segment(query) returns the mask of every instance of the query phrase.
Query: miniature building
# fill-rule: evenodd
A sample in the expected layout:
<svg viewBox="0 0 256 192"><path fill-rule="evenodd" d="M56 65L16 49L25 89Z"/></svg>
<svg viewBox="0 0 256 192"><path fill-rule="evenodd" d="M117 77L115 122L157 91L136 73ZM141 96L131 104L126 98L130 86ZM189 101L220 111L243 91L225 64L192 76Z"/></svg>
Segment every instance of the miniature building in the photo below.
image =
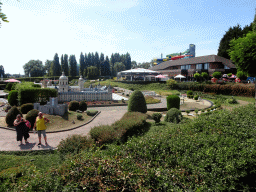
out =
<svg viewBox="0 0 256 192"><path fill-rule="evenodd" d="M57 86L46 86L49 88L57 88L58 90L58 101L61 102L74 101L72 100L80 101L84 100L88 101L97 100L112 100L112 89L109 85L108 87L104 86L102 87L100 84L93 88L91 84L89 88L84 88L84 80L81 75L78 82L78 86L69 86L68 83L68 77L65 76L64 71L59 79L59 85Z"/></svg>
<svg viewBox="0 0 256 192"><path fill-rule="evenodd" d="M58 115L62 116L63 115L67 112L68 112L68 105L66 104L58 104L58 98L56 97L51 97L49 103L48 101L46 105L40 105L40 103L34 103L34 109L36 109L43 113L49 114L52 115Z"/></svg>

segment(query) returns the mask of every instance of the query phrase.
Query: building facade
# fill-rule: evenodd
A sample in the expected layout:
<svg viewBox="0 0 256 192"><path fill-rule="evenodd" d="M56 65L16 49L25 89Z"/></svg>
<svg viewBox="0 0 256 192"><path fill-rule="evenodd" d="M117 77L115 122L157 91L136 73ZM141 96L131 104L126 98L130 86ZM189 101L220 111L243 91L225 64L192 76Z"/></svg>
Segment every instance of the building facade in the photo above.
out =
<svg viewBox="0 0 256 192"><path fill-rule="evenodd" d="M112 100L112 88L109 86L101 86L100 83L96 87L92 87L92 85L88 88L84 88L84 78L80 77L78 82L78 86L69 86L68 83L68 77L65 76L64 71L59 79L59 85L57 86L49 86L48 87L46 83L43 83L43 87L54 88L58 90L58 101L61 102L74 101L72 100L80 101L87 100L85 101L102 100Z"/></svg>
<svg viewBox="0 0 256 192"><path fill-rule="evenodd" d="M160 64L152 67L151 70L157 71L161 73L162 74L166 74L170 77L173 77L180 74L185 76L188 77L192 77L194 73L199 72L197 73L206 72L211 76L215 71L219 71L223 73L236 73L236 66L229 60L225 58L215 55L209 55L207 56L195 57L191 58L167 61Z"/></svg>

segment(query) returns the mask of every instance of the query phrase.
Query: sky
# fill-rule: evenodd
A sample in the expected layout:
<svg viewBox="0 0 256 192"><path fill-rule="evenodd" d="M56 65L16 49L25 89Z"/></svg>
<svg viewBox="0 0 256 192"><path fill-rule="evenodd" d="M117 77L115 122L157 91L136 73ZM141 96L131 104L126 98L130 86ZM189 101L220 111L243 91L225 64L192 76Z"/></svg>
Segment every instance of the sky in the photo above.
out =
<svg viewBox="0 0 256 192"><path fill-rule="evenodd" d="M31 60L41 60L44 65L46 60L52 60L56 52L60 58L62 54L75 55L78 63L79 61L80 53L99 52L110 57L112 53L117 53L124 54L128 52L131 56L131 60L138 63L149 62L154 58L160 58L162 53L164 58L167 54L186 51L189 47L189 44L195 44L196 48L196 56L202 56L206 55L217 54L220 40L228 29L239 24L242 28L252 22L255 14L256 0L18 0L0 0L3 3L1 11L7 15L9 23L1 22L0 35L0 65L4 65L5 73L16 74L24 74L23 66Z"/></svg>

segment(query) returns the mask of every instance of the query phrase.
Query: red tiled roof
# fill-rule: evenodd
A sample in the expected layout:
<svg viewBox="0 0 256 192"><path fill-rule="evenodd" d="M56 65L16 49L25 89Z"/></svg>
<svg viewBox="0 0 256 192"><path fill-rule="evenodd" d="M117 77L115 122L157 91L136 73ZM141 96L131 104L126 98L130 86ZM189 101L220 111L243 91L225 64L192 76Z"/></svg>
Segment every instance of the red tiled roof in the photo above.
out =
<svg viewBox="0 0 256 192"><path fill-rule="evenodd" d="M177 66L191 64L199 64L203 63L218 62L222 62L222 63L230 68L236 68L236 67L231 61L231 60L215 55L206 55L208 56L195 57L186 59L172 60L167 61L160 64L152 67L151 70L157 70L155 71L163 70L171 66Z"/></svg>

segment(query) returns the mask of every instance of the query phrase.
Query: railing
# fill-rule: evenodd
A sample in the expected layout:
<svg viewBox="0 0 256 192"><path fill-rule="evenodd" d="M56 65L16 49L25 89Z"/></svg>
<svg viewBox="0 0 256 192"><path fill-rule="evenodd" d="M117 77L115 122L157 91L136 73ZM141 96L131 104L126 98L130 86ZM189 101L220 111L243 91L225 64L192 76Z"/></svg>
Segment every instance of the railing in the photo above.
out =
<svg viewBox="0 0 256 192"><path fill-rule="evenodd" d="M146 96L156 96L156 93L154 91L150 91L144 92L142 90L143 95Z"/></svg>

